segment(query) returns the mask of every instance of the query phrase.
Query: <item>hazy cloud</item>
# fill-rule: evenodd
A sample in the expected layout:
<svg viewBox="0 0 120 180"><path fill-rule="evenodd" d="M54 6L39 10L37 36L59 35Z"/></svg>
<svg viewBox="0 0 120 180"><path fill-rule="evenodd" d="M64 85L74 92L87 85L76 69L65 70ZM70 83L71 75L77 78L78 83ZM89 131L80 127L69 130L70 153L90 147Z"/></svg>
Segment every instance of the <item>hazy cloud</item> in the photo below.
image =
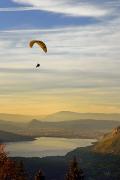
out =
<svg viewBox="0 0 120 180"><path fill-rule="evenodd" d="M7 95L7 96L16 94L16 99L22 95L33 99L29 102L33 102L35 97L39 94L39 102L45 98L45 105L49 98L50 100L50 104L53 96L57 99L55 105L57 101L62 102L62 108L64 103L63 99L68 99L69 105L71 101L75 106L77 102L79 107L81 102L85 104L85 109L87 103L92 104L91 103L95 104L100 103L103 108L103 104L110 105L112 108L112 102L118 109L120 106L119 100L120 94L120 49L119 51L120 43L120 18L118 14L118 9L117 1L113 2L109 0L103 1L94 0L86 1L82 1L76 0L76 2L66 0L58 1L59 0L54 1L48 0L44 2L35 0L26 1L14 0L14 2L23 3L26 7L13 9L9 8L5 11L21 10L37 9L39 9L56 13L63 13L63 8L67 9L64 15L81 16L93 16L99 18L107 14L108 19L103 18L99 23L91 24L87 24L87 26L58 27L51 29L44 29L12 30L0 31L0 94ZM36 46L31 49L29 47L29 41L32 39L42 39L48 45L48 53L46 54ZM38 70L35 67L38 62L42 65ZM29 4L32 7L27 7ZM5 9L0 9L3 12ZM78 12L81 7L82 9Z"/></svg>
<svg viewBox="0 0 120 180"><path fill-rule="evenodd" d="M78 16L95 17L99 17L104 16L110 13L112 9L104 8L104 6L99 6L93 2L77 0L78 1L68 0L60 0L62 1L56 0L55 1L51 0L42 1L36 0L28 0L30 1L24 0L11 0L14 2L19 4L30 5L30 7L24 7L6 8L0 8L0 11L18 11L35 10L40 10L47 11L55 13L60 13L65 14L71 16Z"/></svg>

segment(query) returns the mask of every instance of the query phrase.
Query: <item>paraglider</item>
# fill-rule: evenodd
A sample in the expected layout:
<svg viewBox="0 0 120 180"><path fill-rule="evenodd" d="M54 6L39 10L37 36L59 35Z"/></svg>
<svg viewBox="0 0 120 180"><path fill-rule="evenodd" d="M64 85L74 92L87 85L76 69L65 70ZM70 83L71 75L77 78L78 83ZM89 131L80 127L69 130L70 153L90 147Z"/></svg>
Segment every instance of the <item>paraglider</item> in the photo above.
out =
<svg viewBox="0 0 120 180"><path fill-rule="evenodd" d="M38 64L37 63L36 68L40 67L40 64Z"/></svg>
<svg viewBox="0 0 120 180"><path fill-rule="evenodd" d="M42 41L38 40L33 40L29 42L30 49L31 48L35 45L33 44L37 44L41 49L42 47L42 49L46 54L47 52L47 48L46 44ZM40 67L40 64L38 64L37 63L36 68Z"/></svg>
<svg viewBox="0 0 120 180"><path fill-rule="evenodd" d="M32 42L31 40L29 44L30 48L32 48L34 44L38 44L38 46L42 48L45 53L47 53L47 47L43 41L36 40L32 40Z"/></svg>

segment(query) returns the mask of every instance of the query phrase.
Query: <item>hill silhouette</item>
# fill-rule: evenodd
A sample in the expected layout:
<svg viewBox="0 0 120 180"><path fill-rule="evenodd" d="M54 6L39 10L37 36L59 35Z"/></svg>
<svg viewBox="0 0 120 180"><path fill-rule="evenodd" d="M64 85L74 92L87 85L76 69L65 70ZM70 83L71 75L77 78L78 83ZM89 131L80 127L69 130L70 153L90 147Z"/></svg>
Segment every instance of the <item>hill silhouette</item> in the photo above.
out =
<svg viewBox="0 0 120 180"><path fill-rule="evenodd" d="M61 111L47 115L26 115L14 114L0 113L0 119L3 120L9 121L22 122L27 122L31 120L32 119L37 119L43 121L65 121L76 120L85 119L102 120L113 120L120 121L120 113L83 113L68 111Z"/></svg>
<svg viewBox="0 0 120 180"><path fill-rule="evenodd" d="M118 121L102 120L94 120L90 119L66 121L54 122L39 121L35 119L34 119L28 124L28 128L32 135L42 136L41 135L45 136L62 137L79 138L79 137L84 138L99 138L99 136L103 136L103 134L107 133L113 128L114 128L120 124L120 122Z"/></svg>
<svg viewBox="0 0 120 180"><path fill-rule="evenodd" d="M93 148L95 152L103 153L106 154L106 153L117 154L119 155L120 153L120 126L116 127L118 128L113 129L113 131L111 133L104 135L104 137L96 144L94 148Z"/></svg>
<svg viewBox="0 0 120 180"><path fill-rule="evenodd" d="M55 137L74 138L93 138L91 139L99 138L99 136L103 136L103 134L108 133L111 129L117 127L115 126L119 126L120 122L119 121L105 120L100 120L84 119L68 121L52 122L48 121L42 121L35 119L32 120L32 121L24 123L25 122L18 122L6 121L0 120L0 129L1 131L5 131L17 134L34 136L38 137Z"/></svg>
<svg viewBox="0 0 120 180"><path fill-rule="evenodd" d="M0 143L7 142L14 142L23 141L27 141L34 140L34 138L29 136L21 135L13 133L2 131L0 129Z"/></svg>
<svg viewBox="0 0 120 180"><path fill-rule="evenodd" d="M66 121L75 120L86 119L101 120L118 120L119 122L120 118L120 114L118 113L81 113L77 112L65 111L61 111L45 116L43 119L47 121Z"/></svg>

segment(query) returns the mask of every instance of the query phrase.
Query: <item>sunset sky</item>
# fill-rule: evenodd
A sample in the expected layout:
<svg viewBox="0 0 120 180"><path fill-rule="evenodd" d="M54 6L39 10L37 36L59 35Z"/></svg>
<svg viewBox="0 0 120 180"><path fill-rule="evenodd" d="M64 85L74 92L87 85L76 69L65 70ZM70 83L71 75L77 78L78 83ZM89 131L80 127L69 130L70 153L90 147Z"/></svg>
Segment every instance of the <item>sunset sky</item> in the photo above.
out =
<svg viewBox="0 0 120 180"><path fill-rule="evenodd" d="M120 113L120 0L35 0L0 0L0 113L29 114L37 115L44 114L49 114L58 111L66 110L80 112L93 112L116 113ZM29 47L29 41L34 39L41 40L45 42L48 48L48 53L46 54L37 46L31 49ZM42 65L38 70L35 67L38 62Z"/></svg>

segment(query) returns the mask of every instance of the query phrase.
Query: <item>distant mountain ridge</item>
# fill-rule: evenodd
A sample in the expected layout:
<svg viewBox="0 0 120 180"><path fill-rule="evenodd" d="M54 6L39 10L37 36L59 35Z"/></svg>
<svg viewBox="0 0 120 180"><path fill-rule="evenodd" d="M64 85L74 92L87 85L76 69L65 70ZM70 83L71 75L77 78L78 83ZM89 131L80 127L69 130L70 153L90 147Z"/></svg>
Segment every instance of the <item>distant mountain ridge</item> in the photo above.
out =
<svg viewBox="0 0 120 180"><path fill-rule="evenodd" d="M118 121L102 120L89 120L91 119L85 120L79 120L67 121L51 122L41 121L34 119L28 124L28 128L31 133L33 133L32 135L42 136L41 135L41 134L48 137L58 137L77 138L94 138L92 139L98 138L104 134L107 133L113 128L120 125L120 122Z"/></svg>
<svg viewBox="0 0 120 180"><path fill-rule="evenodd" d="M77 112L65 111L61 111L45 116L45 118L43 118L44 120L49 121L66 121L75 120L86 119L101 120L119 120L120 122L120 114L114 113L107 114L103 113L81 113Z"/></svg>
<svg viewBox="0 0 120 180"><path fill-rule="evenodd" d="M54 122L46 121L40 121L36 119L33 119L32 121L24 123L25 122L18 122L6 121L0 120L0 130L18 134L31 136L40 137L54 137L73 138L91 138L93 139L98 138L104 134L107 133L113 128L120 125L120 121L100 120L83 119L79 120L63 121Z"/></svg>
<svg viewBox="0 0 120 180"><path fill-rule="evenodd" d="M11 121L22 122L20 121L25 122L27 122L32 120L33 119L37 119L43 121L49 121L53 122L58 121L56 122L61 121L66 121L86 119L101 120L113 120L120 121L120 113L112 113L108 114L102 113L83 113L67 111L60 111L52 114L46 115L24 115L14 114L10 114L0 113L0 119L2 120Z"/></svg>
<svg viewBox="0 0 120 180"><path fill-rule="evenodd" d="M34 140L34 138L29 136L21 135L9 132L3 131L0 130L0 143L11 142L26 141Z"/></svg>
<svg viewBox="0 0 120 180"><path fill-rule="evenodd" d="M98 138L104 134L109 132L111 129L116 127L120 125L120 121L118 120L120 115L120 114L106 114L86 113L79 113L66 111L62 111L46 116L41 116L39 119L39 115L36 119L34 116L30 116L18 115L10 115L0 114L2 118L2 119L6 117L8 119L0 120L0 130L18 134L31 136L40 137L51 137L72 138L90 138L94 139Z"/></svg>
<svg viewBox="0 0 120 180"><path fill-rule="evenodd" d="M116 127L118 128L113 129L113 131L111 133L107 134L95 145L94 150L96 152L107 154L109 153L113 154L117 154L120 155L120 126Z"/></svg>

